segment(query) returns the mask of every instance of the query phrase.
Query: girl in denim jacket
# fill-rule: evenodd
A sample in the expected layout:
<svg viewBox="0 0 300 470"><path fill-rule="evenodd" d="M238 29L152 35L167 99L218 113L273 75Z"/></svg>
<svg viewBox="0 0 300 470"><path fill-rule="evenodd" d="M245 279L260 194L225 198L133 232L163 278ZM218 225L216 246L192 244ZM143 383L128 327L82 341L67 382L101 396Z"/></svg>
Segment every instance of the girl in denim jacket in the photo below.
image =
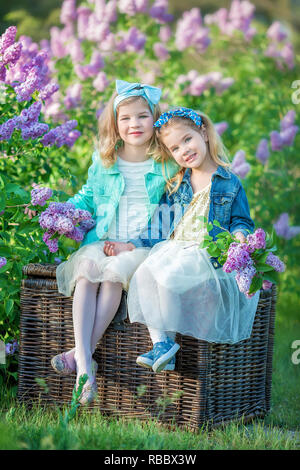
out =
<svg viewBox="0 0 300 470"><path fill-rule="evenodd" d="M244 241L247 234L254 229L245 192L238 178L230 170L226 153L210 119L205 115L186 108L180 108L163 114L155 124L160 145L160 151L164 159L173 158L181 168L175 177L168 179L169 191L163 196L160 204L146 230L136 239L127 244L128 248L144 246L153 247L148 257L138 268L131 280L128 296L128 308L130 321L147 325L153 344L153 349L137 358L137 363L143 366L152 368L156 373L162 370L173 370L175 365L175 355L180 346L174 341L176 332L206 341L218 343L233 343L250 337L258 300L259 292L249 299L240 292L233 273L224 273L217 260L209 256L206 249L198 248L206 232L205 226L200 224L198 217L205 216L211 222L216 219L240 241ZM214 239L221 229L214 227L210 234ZM122 245L112 244L116 252Z"/></svg>
<svg viewBox="0 0 300 470"><path fill-rule="evenodd" d="M165 189L165 181L161 162L152 158L156 147L153 123L160 115L158 104L161 93L160 89L146 85L117 80L115 92L100 117L99 126L100 143L98 152L93 154L93 163L89 170L87 182L77 194L68 200L78 208L90 211L95 221L95 227L87 233L80 248L70 256L68 260L57 267L56 275L59 292L67 296L73 294L73 317L75 348L52 358L51 365L60 374L77 373L77 385L80 375L87 374L88 378L79 401L83 404L91 402L97 393L96 376L97 365L92 356L98 342L113 318L118 308L122 293L122 288L127 289L130 278L140 263L145 259L149 252L149 247L141 247L133 251L120 250L118 256L109 257L110 252L105 243L106 239L126 242L132 238L137 238L142 229L151 217ZM170 160L166 167L174 174L178 168Z"/></svg>

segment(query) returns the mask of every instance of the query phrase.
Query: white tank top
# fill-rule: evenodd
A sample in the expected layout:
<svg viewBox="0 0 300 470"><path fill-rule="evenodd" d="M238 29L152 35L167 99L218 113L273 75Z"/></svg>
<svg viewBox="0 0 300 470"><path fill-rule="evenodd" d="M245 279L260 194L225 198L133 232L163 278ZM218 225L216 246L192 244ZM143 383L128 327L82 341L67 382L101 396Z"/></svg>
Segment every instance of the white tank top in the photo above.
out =
<svg viewBox="0 0 300 470"><path fill-rule="evenodd" d="M146 188L144 175L152 169L153 160L150 158L143 162L129 162L118 157L117 161L119 169L124 178L125 184L124 190L120 199L119 204L112 222L105 237L111 240L127 241L131 239L136 239L147 224L150 216L150 202Z"/></svg>

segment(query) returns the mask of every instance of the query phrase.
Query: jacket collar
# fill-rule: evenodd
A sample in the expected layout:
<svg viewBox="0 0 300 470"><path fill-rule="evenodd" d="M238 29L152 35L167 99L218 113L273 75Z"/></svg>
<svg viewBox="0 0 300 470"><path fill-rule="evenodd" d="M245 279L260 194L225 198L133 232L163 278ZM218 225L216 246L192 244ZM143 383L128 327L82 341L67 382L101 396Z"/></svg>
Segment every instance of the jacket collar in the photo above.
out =
<svg viewBox="0 0 300 470"><path fill-rule="evenodd" d="M212 176L212 180L213 180L215 176L219 176L222 178L226 179L230 179L230 172L224 167L220 165L219 165L217 169L213 174ZM189 183L190 185L191 170L190 168L186 170L183 179L183 181Z"/></svg>

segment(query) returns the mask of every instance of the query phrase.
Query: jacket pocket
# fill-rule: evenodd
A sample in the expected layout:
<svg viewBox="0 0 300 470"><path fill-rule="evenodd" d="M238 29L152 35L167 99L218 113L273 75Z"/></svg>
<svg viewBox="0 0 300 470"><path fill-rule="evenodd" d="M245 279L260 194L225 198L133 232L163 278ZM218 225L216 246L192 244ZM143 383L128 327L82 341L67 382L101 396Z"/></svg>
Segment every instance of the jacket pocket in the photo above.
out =
<svg viewBox="0 0 300 470"><path fill-rule="evenodd" d="M217 219L224 228L228 228L230 221L231 208L233 200L233 196L231 195L217 195L217 194L213 196L213 206L214 218Z"/></svg>

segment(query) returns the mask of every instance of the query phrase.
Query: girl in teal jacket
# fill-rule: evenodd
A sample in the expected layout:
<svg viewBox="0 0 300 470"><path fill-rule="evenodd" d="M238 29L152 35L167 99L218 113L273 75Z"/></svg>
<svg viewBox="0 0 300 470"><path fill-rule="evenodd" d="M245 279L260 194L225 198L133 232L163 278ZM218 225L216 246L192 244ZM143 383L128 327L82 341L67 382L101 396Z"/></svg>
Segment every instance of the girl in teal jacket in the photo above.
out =
<svg viewBox="0 0 300 470"><path fill-rule="evenodd" d="M69 259L58 266L56 275L59 292L67 296L73 294L73 318L75 342L75 348L54 357L51 362L54 369L60 374L77 373L77 386L80 375L87 374L88 378L80 398L82 404L89 403L94 400L97 390L95 377L97 365L92 356L98 342L115 315L121 300L122 288L128 289L129 281L136 269L146 259L150 248L143 247L130 251L121 252L116 256L108 256L104 250L105 240L126 242L137 238L150 219L165 190L165 173L174 175L179 168L170 160L164 170L161 163L152 158L155 148L155 140L153 124L160 114L158 104L162 90L155 87L116 80L116 90L99 119L99 147L93 156L93 162L88 172L88 181L70 201L78 208L90 211L95 221L95 227L87 233L79 250L72 254Z"/></svg>

